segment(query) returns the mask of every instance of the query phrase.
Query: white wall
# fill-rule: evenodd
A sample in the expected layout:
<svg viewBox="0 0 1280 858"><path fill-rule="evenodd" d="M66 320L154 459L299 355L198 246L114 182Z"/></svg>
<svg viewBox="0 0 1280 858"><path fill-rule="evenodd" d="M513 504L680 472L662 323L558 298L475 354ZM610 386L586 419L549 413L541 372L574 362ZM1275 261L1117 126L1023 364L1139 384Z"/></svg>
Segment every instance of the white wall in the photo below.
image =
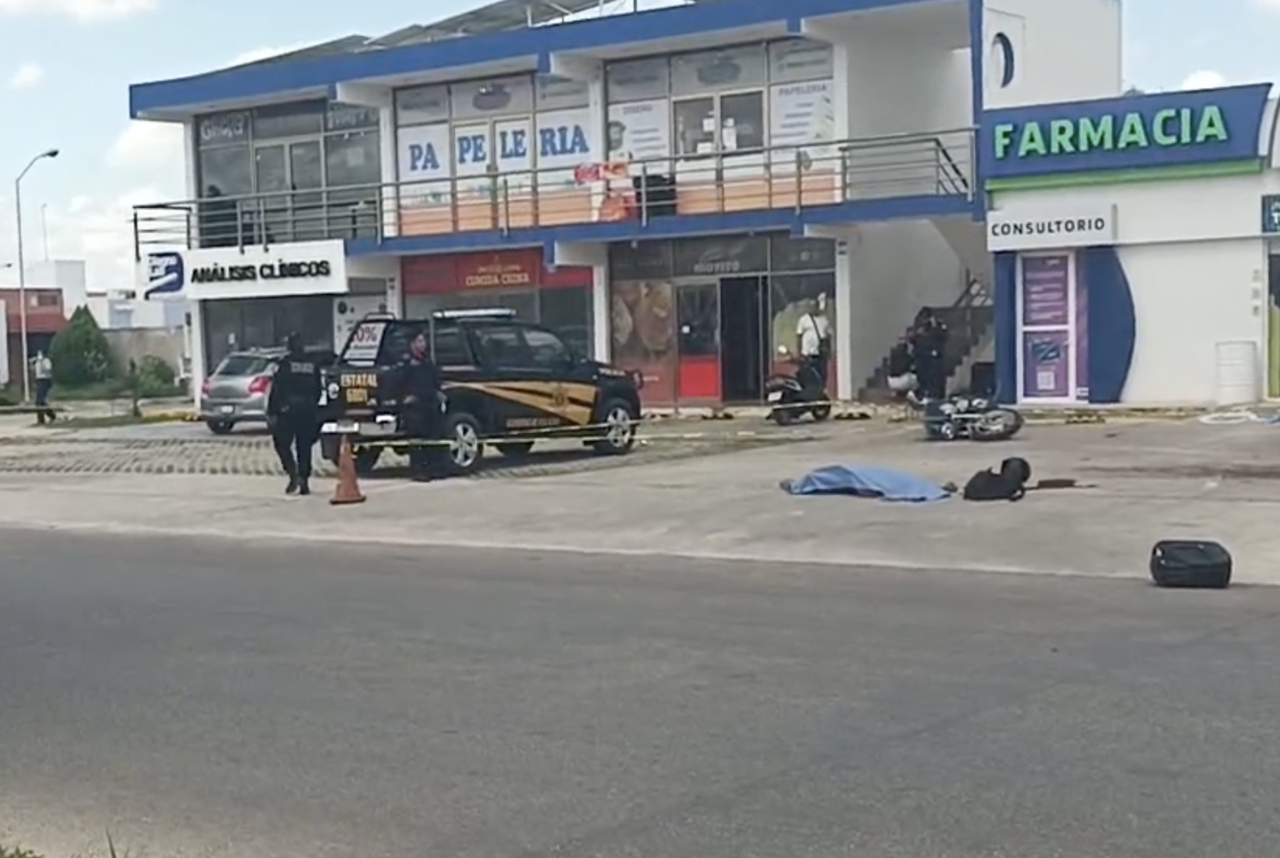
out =
<svg viewBox="0 0 1280 858"><path fill-rule="evenodd" d="M1119 257L1133 290L1137 331L1133 360L1122 400L1130 403L1210 404L1216 395L1216 346L1218 342L1249 341L1256 343L1259 369L1266 353L1265 282L1257 282L1265 273L1264 243L1257 238L1158 245L1140 245L1120 248Z"/></svg>
<svg viewBox="0 0 1280 858"><path fill-rule="evenodd" d="M1118 96L1123 90L1121 0L984 0L984 104L987 109ZM998 33L1004 33L1013 45L1015 77L1007 88L1000 88L1002 64L997 60L994 45Z"/></svg>
<svg viewBox="0 0 1280 858"><path fill-rule="evenodd" d="M926 306L949 306L956 301L964 287L963 276L964 266L931 223L924 220L861 224L850 237L849 262L851 269L851 302L847 311L838 304L841 328L850 333L841 346L850 349L850 370L854 395L862 388L921 309Z"/></svg>
<svg viewBox="0 0 1280 858"><path fill-rule="evenodd" d="M942 48L930 43L879 35L871 27L850 35L835 45L836 61L836 122L842 136L852 139L895 134L958 129L972 126L973 118L968 51Z"/></svg>
<svg viewBox="0 0 1280 858"><path fill-rule="evenodd" d="M1266 353L1266 273L1265 244L1261 237L1261 195L1280 191L1280 173L1255 175L1001 193L992 196L995 209L1023 205L1040 211L1077 206L1116 205L1118 255L1131 287L1135 307L1136 329L1135 351L1122 401L1132 404L1209 404L1216 394L1216 345L1220 342L1246 340L1256 342L1260 373Z"/></svg>

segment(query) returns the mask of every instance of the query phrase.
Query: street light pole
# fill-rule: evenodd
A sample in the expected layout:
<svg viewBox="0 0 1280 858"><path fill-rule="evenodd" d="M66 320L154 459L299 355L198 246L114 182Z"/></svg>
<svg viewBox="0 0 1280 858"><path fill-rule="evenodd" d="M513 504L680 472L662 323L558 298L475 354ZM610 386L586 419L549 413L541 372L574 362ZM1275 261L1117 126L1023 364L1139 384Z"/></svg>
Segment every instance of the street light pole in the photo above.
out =
<svg viewBox="0 0 1280 858"><path fill-rule="evenodd" d="M23 379L23 402L28 405L31 401L31 390L27 300L26 295L24 241L23 234L21 194L21 182L39 160L56 158L59 154L59 149L49 149L35 156L18 175L14 182L15 212L15 219L17 234L17 253L18 291L20 307L20 332Z"/></svg>

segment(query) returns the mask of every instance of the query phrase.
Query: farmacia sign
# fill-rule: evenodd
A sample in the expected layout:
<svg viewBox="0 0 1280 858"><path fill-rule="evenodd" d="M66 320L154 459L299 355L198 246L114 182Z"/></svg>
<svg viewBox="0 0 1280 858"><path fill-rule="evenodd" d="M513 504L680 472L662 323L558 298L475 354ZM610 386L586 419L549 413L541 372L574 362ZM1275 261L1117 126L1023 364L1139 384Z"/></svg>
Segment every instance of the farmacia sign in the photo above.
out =
<svg viewBox="0 0 1280 858"><path fill-rule="evenodd" d="M1163 109L1148 113L1137 110L1098 117L1087 116L1027 122L1023 124L1005 123L994 126L994 153L997 160L1125 150L1196 146L1225 143L1230 140L1230 130L1220 107L1210 104L1200 108Z"/></svg>

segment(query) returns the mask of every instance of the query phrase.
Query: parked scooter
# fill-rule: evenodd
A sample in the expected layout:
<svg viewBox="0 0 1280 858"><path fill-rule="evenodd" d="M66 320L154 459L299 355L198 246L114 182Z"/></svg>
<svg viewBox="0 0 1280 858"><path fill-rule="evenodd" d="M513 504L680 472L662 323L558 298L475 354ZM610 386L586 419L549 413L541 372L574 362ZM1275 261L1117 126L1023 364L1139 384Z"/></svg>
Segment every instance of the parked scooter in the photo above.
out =
<svg viewBox="0 0 1280 858"><path fill-rule="evenodd" d="M795 373L790 375L781 374L772 376L765 382L766 400L772 408L768 418L780 426L790 425L809 413L815 421L823 421L829 418L832 412L830 400L820 375L817 371L805 369L802 363ZM786 357L791 353L784 347L779 347L779 354Z"/></svg>

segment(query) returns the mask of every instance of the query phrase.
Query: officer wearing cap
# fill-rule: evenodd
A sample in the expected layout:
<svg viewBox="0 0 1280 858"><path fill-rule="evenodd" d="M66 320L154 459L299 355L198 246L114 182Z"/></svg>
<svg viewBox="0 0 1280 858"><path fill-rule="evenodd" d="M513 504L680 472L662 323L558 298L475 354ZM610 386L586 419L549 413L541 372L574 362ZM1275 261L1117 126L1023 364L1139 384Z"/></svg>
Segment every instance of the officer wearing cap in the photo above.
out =
<svg viewBox="0 0 1280 858"><path fill-rule="evenodd" d="M311 494L309 483L312 470L312 448L318 437L319 422L318 405L321 389L320 366L305 351L300 334L290 333L286 341L287 353L278 364L268 401L268 410L274 446L282 466L289 477L286 494Z"/></svg>

